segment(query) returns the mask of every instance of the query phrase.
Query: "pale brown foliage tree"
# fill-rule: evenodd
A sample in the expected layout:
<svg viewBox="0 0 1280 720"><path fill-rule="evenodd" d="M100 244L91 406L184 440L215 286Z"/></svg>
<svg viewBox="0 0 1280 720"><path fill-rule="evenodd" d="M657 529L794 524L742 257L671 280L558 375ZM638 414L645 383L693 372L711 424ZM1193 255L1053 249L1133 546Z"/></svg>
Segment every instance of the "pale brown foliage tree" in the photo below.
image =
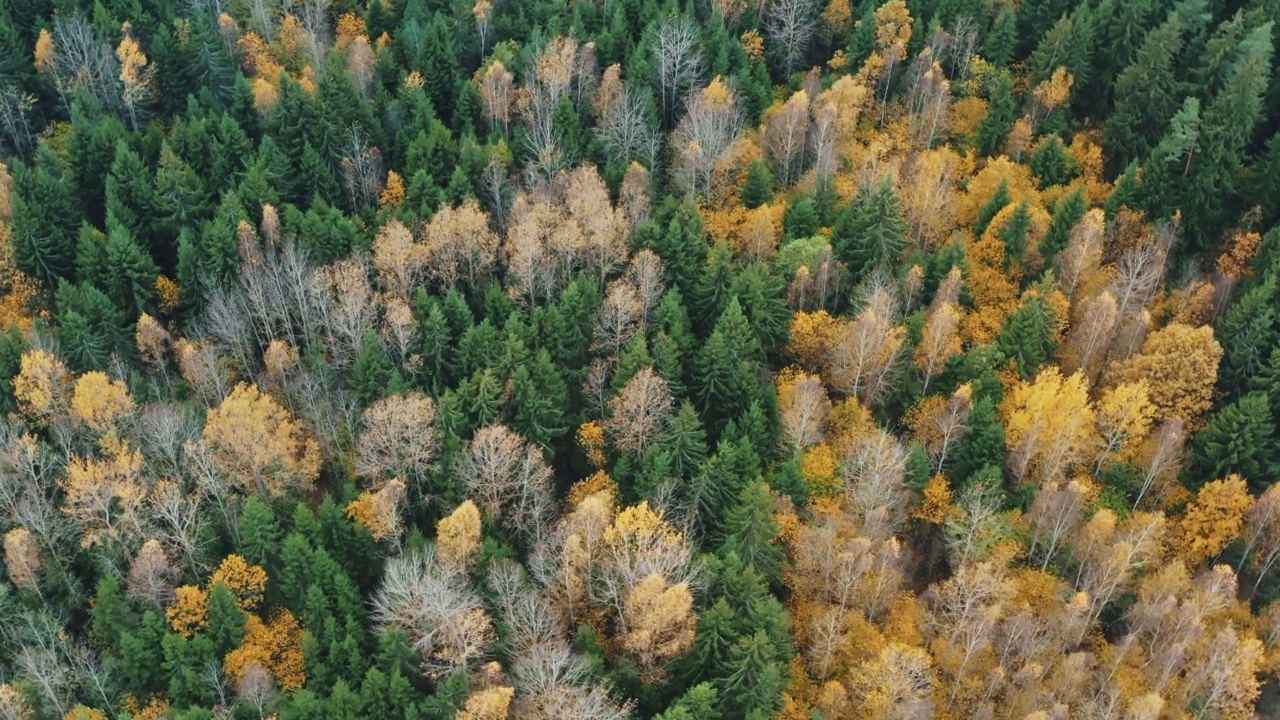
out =
<svg viewBox="0 0 1280 720"><path fill-rule="evenodd" d="M393 558L387 563L381 584L373 602L373 614L383 628L395 627L405 631L421 657L424 670L433 677L440 677L456 669L470 667L483 659L487 645L495 639L492 623L477 594L468 586L467 576L439 563L432 547Z"/></svg>
<svg viewBox="0 0 1280 720"><path fill-rule="evenodd" d="M436 410L432 399L418 391L404 395L392 394L378 400L364 410L361 419L361 431L356 441L355 454L355 470L376 491L388 477L401 477L421 493L429 470L438 448L438 438L435 426Z"/></svg>
<svg viewBox="0 0 1280 720"><path fill-rule="evenodd" d="M442 288L451 286L463 279L473 288L480 287L490 276L497 258L499 244L497 236L489 227L489 217L472 198L456 208L441 207L427 224L423 234L423 248L425 269L433 281Z"/></svg>
<svg viewBox="0 0 1280 720"><path fill-rule="evenodd" d="M630 452L639 456L661 438L673 408L674 400L666 381L653 371L652 367L644 367L627 383L610 403L611 415L607 425L615 446L623 452Z"/></svg>
<svg viewBox="0 0 1280 720"><path fill-rule="evenodd" d="M529 539L539 538L544 532L552 511L550 489L552 473L537 446L529 443L504 425L495 424L477 431L460 463L459 471L469 496L473 498L484 514L514 534Z"/></svg>

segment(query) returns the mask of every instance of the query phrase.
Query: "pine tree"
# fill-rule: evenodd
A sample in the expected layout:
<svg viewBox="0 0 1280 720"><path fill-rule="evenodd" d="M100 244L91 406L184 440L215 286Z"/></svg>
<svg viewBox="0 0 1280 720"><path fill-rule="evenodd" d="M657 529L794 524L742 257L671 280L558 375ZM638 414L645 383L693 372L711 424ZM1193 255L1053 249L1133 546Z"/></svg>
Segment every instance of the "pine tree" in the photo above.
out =
<svg viewBox="0 0 1280 720"><path fill-rule="evenodd" d="M983 157L991 157L999 155L1003 152L1008 136L1018 118L1019 108L1018 101L1013 92L1012 82L1007 72L1001 72L994 77L989 93L988 112L978 129L975 141L978 154Z"/></svg>
<svg viewBox="0 0 1280 720"><path fill-rule="evenodd" d="M1050 259L1066 248L1071 232L1080 221L1088 209L1088 203L1083 188L1078 188L1070 194L1060 199L1054 209L1052 220L1044 238L1039 245L1039 253L1042 258Z"/></svg>
<svg viewBox="0 0 1280 720"><path fill-rule="evenodd" d="M996 67L1005 67L1012 61L1018 44L1019 35L1017 26L1018 22L1017 14L1012 6L1004 6L997 16L990 30L983 41L984 54Z"/></svg>
<svg viewBox="0 0 1280 720"><path fill-rule="evenodd" d="M819 219L816 205L811 197L804 195L793 197L788 204L784 214L783 223L783 241L800 238L811 237L819 231Z"/></svg>
<svg viewBox="0 0 1280 720"><path fill-rule="evenodd" d="M116 145L114 158L105 185L106 218L108 225L114 223L124 228L154 253L158 248L152 245L151 228L155 202L155 192L154 177L141 158L125 141L121 140ZM170 263L174 258L170 255Z"/></svg>
<svg viewBox="0 0 1280 720"><path fill-rule="evenodd" d="M757 159L749 164L746 178L741 193L741 200L746 209L754 209L771 201L773 197L773 179L766 163Z"/></svg>
<svg viewBox="0 0 1280 720"><path fill-rule="evenodd" d="M351 384L357 395L366 405L387 394L387 388L398 374L383 350L376 334L371 330L364 337L357 357L351 371Z"/></svg>
<svg viewBox="0 0 1280 720"><path fill-rule="evenodd" d="M1038 144L1028 159L1028 166L1037 179L1040 189L1045 189L1051 186L1067 184L1074 173L1071 160L1067 154L1061 141L1055 134L1047 137Z"/></svg>
<svg viewBox="0 0 1280 720"><path fill-rule="evenodd" d="M103 260L103 287L107 295L116 306L126 311L132 317L148 312L154 312L157 295L155 283L160 272L150 255L139 245L128 231L120 227L113 227L107 238Z"/></svg>
<svg viewBox="0 0 1280 720"><path fill-rule="evenodd" d="M785 665L777 661L773 644L763 630L741 639L730 649L730 665L736 669L721 685L728 711L725 715L730 718L772 717L782 709L783 703L782 694L789 684L789 674Z"/></svg>
<svg viewBox="0 0 1280 720"><path fill-rule="evenodd" d="M43 142L38 149L32 168L15 163L13 170L14 190L11 227L15 263L20 270L50 286L56 285L58 278L71 278L74 264L76 229L79 223L79 205L65 179L60 160Z"/></svg>
<svg viewBox="0 0 1280 720"><path fill-rule="evenodd" d="M903 218L898 198L889 179L885 178L874 184L870 183L860 186L857 193L841 215L832 231L832 242L837 258L846 263L857 278L877 268L893 270L906 244L906 237L909 227Z"/></svg>
<svg viewBox="0 0 1280 720"><path fill-rule="evenodd" d="M993 343L1005 356L1015 360L1022 378L1028 380L1034 377L1042 365L1051 357L1056 349L1051 311L1046 307L1041 297L1034 297L1023 304L1006 322Z"/></svg>
<svg viewBox="0 0 1280 720"><path fill-rule="evenodd" d="M981 239L990 223L1001 210L1010 203L1011 197L1007 181L1002 180L995 193L979 210L973 230L975 239ZM945 269L949 271L949 267Z"/></svg>
<svg viewBox="0 0 1280 720"><path fill-rule="evenodd" d="M1113 168L1125 167L1130 161L1144 159L1158 141L1161 130L1177 110L1182 88L1175 75L1175 62L1182 44L1182 24L1178 12L1173 12L1164 23L1148 33L1131 64L1120 73L1116 81L1116 106L1104 125L1103 135L1109 163Z"/></svg>
<svg viewBox="0 0 1280 720"><path fill-rule="evenodd" d="M1191 450L1191 460L1186 471L1186 477L1194 487L1216 478L1224 478L1235 472L1246 478L1256 493L1264 490L1279 469L1275 460L1275 424L1267 395L1253 391L1236 402L1222 408L1195 437Z"/></svg>
<svg viewBox="0 0 1280 720"><path fill-rule="evenodd" d="M983 397L976 400L968 420L971 430L947 470L947 475L958 483L962 483L984 468L990 467L998 469L1004 466L1006 452L1005 433L995 404L991 399Z"/></svg>
<svg viewBox="0 0 1280 720"><path fill-rule="evenodd" d="M772 516L776 509L776 503L769 493L768 487L761 482L754 482L747 485L739 495L738 504L729 510L724 523L724 538L721 548L721 553L734 552L746 563L754 567L767 581L774 582L780 580L785 556L782 548L774 540L779 530Z"/></svg>
<svg viewBox="0 0 1280 720"><path fill-rule="evenodd" d="M1012 264L1019 264L1026 249L1028 232L1031 225L1028 202L1024 201L1016 207L1014 212L1000 229L997 236L1004 246L1004 265L1007 270Z"/></svg>
<svg viewBox="0 0 1280 720"><path fill-rule="evenodd" d="M1243 391L1250 379L1263 372L1280 339L1276 315L1276 278L1268 275L1265 281L1250 289L1228 310L1216 330L1215 335L1223 348L1223 357L1219 367L1219 387L1233 394Z"/></svg>

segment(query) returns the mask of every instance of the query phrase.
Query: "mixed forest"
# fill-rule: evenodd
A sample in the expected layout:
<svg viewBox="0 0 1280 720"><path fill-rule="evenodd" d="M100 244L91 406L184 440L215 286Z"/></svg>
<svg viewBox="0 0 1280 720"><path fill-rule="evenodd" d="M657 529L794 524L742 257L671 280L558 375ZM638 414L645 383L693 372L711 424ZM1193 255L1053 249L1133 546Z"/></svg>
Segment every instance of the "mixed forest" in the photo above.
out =
<svg viewBox="0 0 1280 720"><path fill-rule="evenodd" d="M1274 0L0 0L0 720L322 719L486 720L1203 719L1265 715L1280 679L1280 124L1279 3Z"/></svg>

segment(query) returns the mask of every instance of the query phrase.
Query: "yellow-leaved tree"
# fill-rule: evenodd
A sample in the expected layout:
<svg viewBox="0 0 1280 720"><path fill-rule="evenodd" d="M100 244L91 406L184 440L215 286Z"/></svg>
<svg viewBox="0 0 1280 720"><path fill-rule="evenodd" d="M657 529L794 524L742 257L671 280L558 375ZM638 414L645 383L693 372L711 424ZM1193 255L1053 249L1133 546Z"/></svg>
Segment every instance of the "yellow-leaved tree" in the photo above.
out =
<svg viewBox="0 0 1280 720"><path fill-rule="evenodd" d="M1057 479L1083 459L1094 438L1094 411L1089 401L1087 385L1079 373L1064 378L1056 366L1043 369L1033 382L1019 382L1007 396L1001 406L1009 451L1008 460L1010 469L1019 481Z"/></svg>
<svg viewBox="0 0 1280 720"><path fill-rule="evenodd" d="M295 617L287 610L279 610L265 622L256 615L250 615L245 622L246 634L239 647L228 653L224 659L224 670L233 681L239 681L248 670L255 666L263 668L272 675L282 690L289 691L302 687L306 679L303 652L301 647L302 629Z"/></svg>
<svg viewBox="0 0 1280 720"><path fill-rule="evenodd" d="M298 422L270 396L262 394L255 386L240 383L218 407L209 411L200 445L219 469L245 492L274 496L284 495L309 488L319 474L320 456L318 445Z"/></svg>
<svg viewBox="0 0 1280 720"><path fill-rule="evenodd" d="M1191 428L1197 428L1204 414L1211 408L1218 365L1224 352L1209 326L1193 327L1178 323L1173 323L1146 338L1139 353L1128 358L1113 368L1110 378L1113 384L1146 381L1155 420L1178 419Z"/></svg>
<svg viewBox="0 0 1280 720"><path fill-rule="evenodd" d="M441 563L455 568L464 569L469 566L474 556L481 549L481 519L479 511L474 502L467 500L461 504L448 516L440 520L437 525L437 556Z"/></svg>
<svg viewBox="0 0 1280 720"><path fill-rule="evenodd" d="M1207 483L1201 488L1188 506L1178 525L1178 548L1188 565L1193 567L1206 560L1214 558L1229 544L1239 536L1244 528L1245 515L1253 504L1253 498L1249 495L1245 481L1238 475L1232 474L1228 478Z"/></svg>

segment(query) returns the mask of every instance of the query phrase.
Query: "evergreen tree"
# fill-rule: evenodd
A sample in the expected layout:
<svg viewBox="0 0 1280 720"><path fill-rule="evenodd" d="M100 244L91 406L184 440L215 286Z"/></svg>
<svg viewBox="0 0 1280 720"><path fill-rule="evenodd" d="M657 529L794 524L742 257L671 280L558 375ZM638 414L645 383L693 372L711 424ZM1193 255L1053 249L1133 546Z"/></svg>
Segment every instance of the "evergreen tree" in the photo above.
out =
<svg viewBox="0 0 1280 720"><path fill-rule="evenodd" d="M13 170L14 192L12 202L11 232L16 265L24 273L52 287L59 278L71 278L75 257L76 229L79 223L79 205L64 176L60 160L47 145L41 143L31 168L15 163Z"/></svg>
<svg viewBox="0 0 1280 720"><path fill-rule="evenodd" d="M1000 211L1012 201L1007 181L1002 180L995 193L979 210L973 230L975 239L981 239L991 222Z"/></svg>
<svg viewBox="0 0 1280 720"><path fill-rule="evenodd" d="M975 400L968 422L971 429L966 439L950 462L947 471L948 477L954 478L957 483L962 483L985 467L1003 468L1005 462L1006 448L1005 434L995 402L988 398L983 397Z"/></svg>
<svg viewBox="0 0 1280 720"><path fill-rule="evenodd" d="M756 160L749 164L746 179L741 192L741 200L744 206L749 209L754 209L771 201L773 197L773 177L764 161Z"/></svg>
<svg viewBox="0 0 1280 720"><path fill-rule="evenodd" d="M994 75L989 93L988 113L978 128L975 140L977 153L985 158L999 155L1003 152L1008 136L1018 118L1019 110L1019 103L1013 92L1012 82L1007 71Z"/></svg>
<svg viewBox="0 0 1280 720"><path fill-rule="evenodd" d="M1072 231L1088 210L1088 201L1081 186L1070 194L1060 199L1054 209L1052 220L1039 247L1039 255L1045 259L1050 259L1066 248Z"/></svg>
<svg viewBox="0 0 1280 720"><path fill-rule="evenodd" d="M1060 139L1055 134L1047 137L1038 144L1028 160L1028 165L1033 174L1037 178L1040 189L1045 189L1051 186L1067 184L1074 174L1073 162L1069 157Z"/></svg>
<svg viewBox="0 0 1280 720"><path fill-rule="evenodd" d="M1223 348L1223 355L1218 374L1219 386L1231 394L1240 393L1252 378L1263 372L1280 339L1276 315L1276 278L1270 274L1265 281L1247 291L1225 314L1215 333Z"/></svg>
<svg viewBox="0 0 1280 720"><path fill-rule="evenodd" d="M1145 158L1158 141L1164 126L1177 110L1182 89L1175 75L1175 62L1182 44L1182 24L1178 12L1173 12L1160 26L1148 33L1131 64L1120 73L1116 81L1116 105L1102 129L1110 167L1123 167L1131 161Z"/></svg>
<svg viewBox="0 0 1280 720"><path fill-rule="evenodd" d="M1019 41L1017 14L1012 6L1004 6L997 16L990 30L983 41L984 50L983 55L998 67L1005 67L1012 61ZM868 27L873 27L872 23L868 23Z"/></svg>
<svg viewBox="0 0 1280 720"><path fill-rule="evenodd" d="M861 277L875 268L893 269L906 245L906 237L909 227L903 218L898 198L889 179L885 178L875 183L868 183L860 186L857 193L841 215L832 231L832 242L836 257L847 264L856 277Z"/></svg>
<svg viewBox="0 0 1280 720"><path fill-rule="evenodd" d="M1191 451L1191 459L1186 472L1187 480L1194 486L1199 486L1211 480L1224 478L1233 472L1242 475L1256 492L1264 490L1279 469L1275 460L1275 424L1267 395L1254 391L1220 410L1195 437Z"/></svg>
<svg viewBox="0 0 1280 720"><path fill-rule="evenodd" d="M1051 357L1056 348L1051 310L1045 305L1042 297L1035 297L1025 302L1006 322L994 342L996 348L1006 356L1014 360L1023 379L1029 380L1035 376L1042 365Z"/></svg>
<svg viewBox="0 0 1280 720"><path fill-rule="evenodd" d="M1018 205L996 235L1005 247L1004 264L1006 269L1015 264L1019 264L1026 249L1028 231L1030 230L1031 222L1028 203L1024 201Z"/></svg>
<svg viewBox="0 0 1280 720"><path fill-rule="evenodd" d="M397 376L396 370L384 352L376 334L372 330L363 337L359 353L351 370L351 384L357 395L364 404L368 405L385 395Z"/></svg>
<svg viewBox="0 0 1280 720"><path fill-rule="evenodd" d="M131 316L136 316L146 312L153 312L157 296L155 285L159 270L150 256L135 240L127 230L119 227L112 227L104 249L102 287L112 302Z"/></svg>
<svg viewBox="0 0 1280 720"><path fill-rule="evenodd" d="M803 195L794 198L789 202L785 211L783 221L783 240L789 240L813 236L819 231L819 218L816 205L811 197Z"/></svg>
<svg viewBox="0 0 1280 720"><path fill-rule="evenodd" d="M739 496L738 504L729 510L724 523L724 538L721 549L722 553L732 552L757 570L767 580L774 582L780 580L785 557L783 550L774 540L778 532L778 528L773 518L777 506L764 482L752 482L745 487Z"/></svg>

